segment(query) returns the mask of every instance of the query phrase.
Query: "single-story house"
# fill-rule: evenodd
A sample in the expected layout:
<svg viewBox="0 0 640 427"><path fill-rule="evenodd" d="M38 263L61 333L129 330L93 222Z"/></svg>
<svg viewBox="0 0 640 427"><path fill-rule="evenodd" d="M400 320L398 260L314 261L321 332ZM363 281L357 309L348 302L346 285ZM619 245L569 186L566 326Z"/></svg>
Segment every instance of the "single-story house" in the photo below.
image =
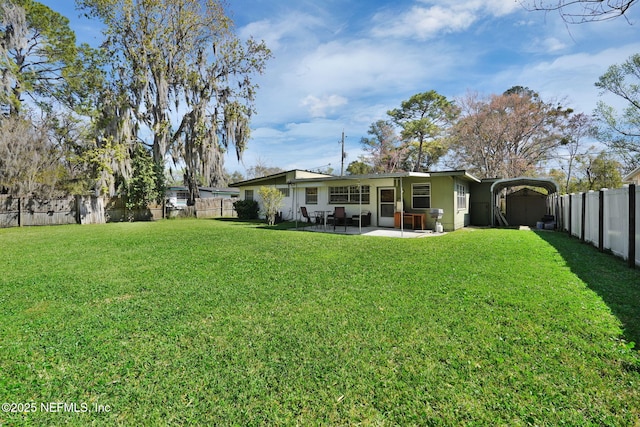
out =
<svg viewBox="0 0 640 427"><path fill-rule="evenodd" d="M623 183L628 184L634 184L640 186L640 167L638 167L624 177L623 178Z"/></svg>
<svg viewBox="0 0 640 427"><path fill-rule="evenodd" d="M281 212L285 220L302 220L301 207L305 207L309 213L317 212L324 214L332 212L336 206L345 207L348 218L370 213L370 225L376 227L394 227L417 228L436 229L436 220L430 216L431 209L442 209L442 218L438 221L445 231L451 231L470 225L469 199L471 186L481 181L464 170L436 172L405 172L378 174L335 176L300 170L288 171L236 183L231 186L238 188L240 200L253 199L259 202L258 189L263 186L272 186L279 189L284 195L284 202Z"/></svg>
<svg viewBox="0 0 640 427"><path fill-rule="evenodd" d="M168 202L168 206L181 208L187 206L187 202L189 198L189 191L187 187L183 186L171 186L166 189L165 197ZM203 187L199 187L200 198L237 198L239 195L239 190L236 188L225 188Z"/></svg>

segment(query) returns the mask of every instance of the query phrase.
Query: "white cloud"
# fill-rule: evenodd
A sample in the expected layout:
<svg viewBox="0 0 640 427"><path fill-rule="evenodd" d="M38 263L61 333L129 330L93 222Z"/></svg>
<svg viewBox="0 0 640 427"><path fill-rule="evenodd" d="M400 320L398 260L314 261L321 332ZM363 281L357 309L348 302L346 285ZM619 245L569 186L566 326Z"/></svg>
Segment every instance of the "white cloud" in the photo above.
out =
<svg viewBox="0 0 640 427"><path fill-rule="evenodd" d="M326 117L328 112L329 113L335 112L336 108L347 104L348 102L347 98L335 94L331 95L326 95L321 98L311 95L309 95L301 101L301 106L307 107L312 117L316 118L321 117Z"/></svg>
<svg viewBox="0 0 640 427"><path fill-rule="evenodd" d="M423 5L415 5L408 11L401 14L385 12L381 12L374 17L375 26L371 33L378 37L387 37L416 38L422 40L426 40L442 34L461 32L469 28L475 22L483 16L503 16L520 9L518 3L512 0L466 1L448 0L450 1L422 1Z"/></svg>
<svg viewBox="0 0 640 427"><path fill-rule="evenodd" d="M503 88L508 81L510 86L516 83L528 87L541 93L543 99L565 98L568 105L577 111L589 114L593 111L600 98L599 89L595 87L595 83L610 65L622 63L633 53L640 51L640 43L635 43L607 49L591 53L583 52L564 55L549 61L532 62L521 68L513 67L498 75L496 79Z"/></svg>

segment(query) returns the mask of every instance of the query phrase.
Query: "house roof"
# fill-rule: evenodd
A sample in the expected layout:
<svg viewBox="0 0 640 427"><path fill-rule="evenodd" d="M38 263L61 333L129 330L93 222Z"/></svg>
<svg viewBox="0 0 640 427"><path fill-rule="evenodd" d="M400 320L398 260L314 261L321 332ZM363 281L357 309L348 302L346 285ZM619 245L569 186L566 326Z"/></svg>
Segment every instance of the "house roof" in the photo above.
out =
<svg viewBox="0 0 640 427"><path fill-rule="evenodd" d="M346 175L340 176L323 174L302 170L291 170L267 176L243 181L232 184L235 187L254 185L264 182L273 181L277 179L285 178L287 184L310 182L343 181L356 181L374 179L416 177L427 178L441 176L457 176L475 182L479 182L481 180L463 170L427 172L401 172L357 175Z"/></svg>
<svg viewBox="0 0 640 427"><path fill-rule="evenodd" d="M200 191L205 191L215 193L229 193L236 194L240 191L236 188L224 187L198 187ZM188 191L188 187L184 186L170 186L166 188L169 191L173 190L174 191Z"/></svg>
<svg viewBox="0 0 640 427"><path fill-rule="evenodd" d="M332 175L323 174L306 170L296 169L292 169L294 170L285 171L265 176L242 181L230 184L231 186L236 187L246 186L250 185L254 185L264 181L272 181L279 178L286 178L291 175L295 180L298 176L301 178L305 176L309 177L313 177L322 178L331 177Z"/></svg>
<svg viewBox="0 0 640 427"><path fill-rule="evenodd" d="M640 175L640 167L639 167L632 171L623 178L623 182L633 182L636 176L639 175Z"/></svg>
<svg viewBox="0 0 640 427"><path fill-rule="evenodd" d="M326 181L351 180L356 181L370 179L398 178L411 177L419 177L426 178L438 176L460 176L472 181L480 182L480 180L472 175L463 170L458 170L454 171L424 172L401 172L389 173L371 174L355 175L333 176L329 176L313 178L304 178L291 180L291 183L303 182Z"/></svg>
<svg viewBox="0 0 640 427"><path fill-rule="evenodd" d="M492 195L503 189L510 187L527 186L537 187L546 189L550 194L559 192L559 186L552 179L528 177L516 177L518 178L501 179L497 180L492 184L491 189Z"/></svg>

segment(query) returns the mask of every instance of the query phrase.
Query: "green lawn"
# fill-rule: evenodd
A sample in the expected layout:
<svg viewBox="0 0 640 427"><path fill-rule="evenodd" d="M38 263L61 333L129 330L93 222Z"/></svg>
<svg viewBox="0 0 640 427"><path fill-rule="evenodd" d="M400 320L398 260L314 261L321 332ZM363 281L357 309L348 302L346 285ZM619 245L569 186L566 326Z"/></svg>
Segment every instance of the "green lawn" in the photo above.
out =
<svg viewBox="0 0 640 427"><path fill-rule="evenodd" d="M210 220L176 220L160 222L8 229L0 230L0 401L16 404L2 407L0 425L152 425L156 424L243 425L558 425L631 426L640 424L640 354L629 342L640 342L640 271L626 268L625 263L559 233L506 230L463 230L434 238L402 239L333 235L269 229L256 224Z"/></svg>

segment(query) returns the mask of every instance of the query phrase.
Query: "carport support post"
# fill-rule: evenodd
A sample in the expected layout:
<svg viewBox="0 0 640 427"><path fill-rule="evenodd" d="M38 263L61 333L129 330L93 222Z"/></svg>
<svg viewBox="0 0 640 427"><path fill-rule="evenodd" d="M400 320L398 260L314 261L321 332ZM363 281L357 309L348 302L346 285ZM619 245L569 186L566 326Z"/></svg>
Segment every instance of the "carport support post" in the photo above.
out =
<svg viewBox="0 0 640 427"><path fill-rule="evenodd" d="M630 184L628 188L629 194L629 221L628 252L628 264L630 268L635 268L635 262L636 254L635 247L636 225L636 188L635 184Z"/></svg>
<svg viewBox="0 0 640 427"><path fill-rule="evenodd" d="M405 237L403 236L404 230L404 196L403 183L403 179L404 178L400 177L400 197L401 199L400 204L401 208L400 215L401 235L401 237ZM415 230L415 226L413 226L414 228Z"/></svg>
<svg viewBox="0 0 640 427"><path fill-rule="evenodd" d="M362 234L362 188L361 181L358 181L359 193L359 218L358 222L359 226L359 234ZM346 222L346 217L345 220Z"/></svg>

